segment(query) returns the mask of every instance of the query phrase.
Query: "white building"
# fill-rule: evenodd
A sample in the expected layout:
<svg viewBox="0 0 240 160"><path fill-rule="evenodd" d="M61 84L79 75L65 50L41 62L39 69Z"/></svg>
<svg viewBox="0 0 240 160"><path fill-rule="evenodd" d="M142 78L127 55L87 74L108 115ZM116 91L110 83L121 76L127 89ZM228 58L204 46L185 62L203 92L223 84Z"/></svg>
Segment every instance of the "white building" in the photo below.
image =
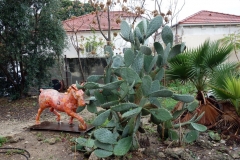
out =
<svg viewBox="0 0 240 160"><path fill-rule="evenodd" d="M205 40L209 38L211 40L217 40L223 38L223 37L236 32L239 31L240 27L240 16L221 13L203 10L180 21L172 27L173 32L175 35L175 42L185 42L186 46L189 48L194 48L198 46L204 42ZM236 57L233 53L229 59L229 61L236 61ZM240 57L240 53L238 53L238 57Z"/></svg>
<svg viewBox="0 0 240 160"><path fill-rule="evenodd" d="M75 83L76 80L81 82L81 75L79 71L78 59L78 55L76 49L79 49L79 57L81 62L84 69L85 79L92 74L103 74L103 69L106 65L104 51L104 46L108 43L104 36L108 37L110 32L111 42L114 47L114 54L122 54L124 48L132 47L130 43L123 40L119 34L121 21L124 20L131 24L135 21L134 25L136 25L143 17L138 17L134 14L129 12L117 11L110 11L108 20L108 12L98 12L98 20L95 12L85 15L69 19L62 22L69 39L69 46L65 50L64 54L66 56L68 63L68 71L70 71L71 77L68 83ZM70 40L73 39L73 41Z"/></svg>

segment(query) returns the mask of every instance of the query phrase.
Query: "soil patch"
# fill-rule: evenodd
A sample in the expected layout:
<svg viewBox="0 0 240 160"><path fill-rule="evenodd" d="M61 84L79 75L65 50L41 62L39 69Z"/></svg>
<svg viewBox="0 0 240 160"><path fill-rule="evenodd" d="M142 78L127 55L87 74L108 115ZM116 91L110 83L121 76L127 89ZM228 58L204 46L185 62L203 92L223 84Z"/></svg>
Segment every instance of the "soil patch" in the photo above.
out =
<svg viewBox="0 0 240 160"><path fill-rule="evenodd" d="M25 160L28 153L32 156L28 159L37 160L85 160L90 159L94 160L93 155L83 154L85 153L70 149L75 146L74 139L80 136L80 134L62 132L42 131L30 131L29 127L35 124L35 118L38 108L37 97L30 97L14 101L10 101L6 98L0 98L0 137L7 137L9 141L0 148L0 160ZM209 137L208 133L202 133L198 141L192 144L182 144L180 147L178 142L164 141L163 143L160 139L155 125L148 123L149 117L145 117L143 120L144 126L146 133L139 135L141 148L136 151L129 152L123 159L144 160L160 160L158 159L169 160L179 159L194 160L198 159L207 160L217 160L215 159L227 160L240 159L240 145L233 140L233 143L227 145L226 140L216 141L212 141ZM56 116L48 110L44 110L41 116L41 121L56 121ZM85 110L79 114L88 122L94 118L94 115ZM65 113L61 113L61 121L68 122L69 117ZM116 157L111 157L107 159L121 159ZM9 148L7 149L1 149L3 148Z"/></svg>

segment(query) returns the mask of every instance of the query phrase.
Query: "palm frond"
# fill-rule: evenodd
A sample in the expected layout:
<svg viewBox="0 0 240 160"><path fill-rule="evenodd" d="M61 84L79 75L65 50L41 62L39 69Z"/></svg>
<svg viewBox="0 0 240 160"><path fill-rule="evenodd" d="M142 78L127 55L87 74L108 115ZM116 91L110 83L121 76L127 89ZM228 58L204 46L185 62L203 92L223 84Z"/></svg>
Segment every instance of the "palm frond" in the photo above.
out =
<svg viewBox="0 0 240 160"><path fill-rule="evenodd" d="M220 47L220 43L217 41L210 43L209 49L204 58L203 65L207 68L208 68L212 69L221 64L228 58L230 54L233 49L233 45L221 45Z"/></svg>
<svg viewBox="0 0 240 160"><path fill-rule="evenodd" d="M166 72L166 74L168 79L174 80L178 79L185 82L189 80L188 69L189 71L188 60L188 54L180 54L176 56L169 61L169 68Z"/></svg>
<svg viewBox="0 0 240 160"><path fill-rule="evenodd" d="M227 77L225 80L225 84L224 88L225 87L224 89L231 93L233 95L235 96L230 99L239 99L240 97L240 88L239 90L240 86L240 78L235 77L231 76L233 77Z"/></svg>

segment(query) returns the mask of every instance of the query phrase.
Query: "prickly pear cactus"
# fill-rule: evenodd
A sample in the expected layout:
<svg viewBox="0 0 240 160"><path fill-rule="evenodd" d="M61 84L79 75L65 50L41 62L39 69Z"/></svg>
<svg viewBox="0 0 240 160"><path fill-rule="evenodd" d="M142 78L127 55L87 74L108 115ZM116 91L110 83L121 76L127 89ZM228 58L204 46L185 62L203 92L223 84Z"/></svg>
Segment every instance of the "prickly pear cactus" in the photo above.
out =
<svg viewBox="0 0 240 160"><path fill-rule="evenodd" d="M132 47L124 52L123 56L119 55L113 56L112 46L106 46L105 49L107 64L104 75L91 75L83 86L77 85L80 88L84 89L90 98L90 102L87 106L88 111L99 114L92 123L96 128L92 135L90 139L80 138L77 139L78 145L90 148L94 151L95 155L102 158L107 157L112 155L121 156L125 155L130 149L137 149L139 145L136 133L141 125L141 117L144 115L151 115L151 121L159 126L161 134L166 133L171 136L170 138L174 140L178 139L178 133L173 130L182 125L191 125L196 130L191 130L188 137L191 137L190 141L197 138L198 132L207 129L202 126L194 122L200 118L195 116L191 121L180 124L173 124L172 121L180 115L172 115L168 110L161 106L161 102L158 97L167 97L187 103L192 102L189 109L196 107L193 96L185 95L178 95L161 85L161 81L164 77L165 67L169 59L182 52L184 44L173 46L173 35L171 29L167 26L162 28L162 37L165 48L158 42L153 43L156 54L145 44L146 40L155 32L162 27L162 16L158 16L150 21L144 20L137 25L134 30L124 20L121 24L121 35L123 39L131 43ZM105 109L97 113L97 106ZM101 78L104 83L98 83Z"/></svg>

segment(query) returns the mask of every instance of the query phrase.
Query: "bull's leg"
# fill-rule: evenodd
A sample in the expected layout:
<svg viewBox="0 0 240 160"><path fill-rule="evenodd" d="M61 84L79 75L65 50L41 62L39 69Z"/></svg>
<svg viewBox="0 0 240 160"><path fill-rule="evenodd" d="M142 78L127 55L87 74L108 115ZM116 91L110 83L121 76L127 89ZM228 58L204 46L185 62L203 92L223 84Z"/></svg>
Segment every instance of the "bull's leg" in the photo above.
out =
<svg viewBox="0 0 240 160"><path fill-rule="evenodd" d="M55 108L50 108L50 111L54 113L57 117L57 120L59 123L61 118L59 113L55 110L53 109Z"/></svg>
<svg viewBox="0 0 240 160"><path fill-rule="evenodd" d="M40 117L40 116L42 112L42 111L45 109L40 107L38 110L38 112L36 118L36 124L40 124L40 119L39 121Z"/></svg>
<svg viewBox="0 0 240 160"><path fill-rule="evenodd" d="M71 115L70 121L74 118L78 119L80 123L79 126L80 129L85 130L87 129L87 126L83 118L73 111L69 109L65 111L70 117Z"/></svg>
<svg viewBox="0 0 240 160"><path fill-rule="evenodd" d="M73 124L73 119L75 118L71 116L69 122L70 126L71 125Z"/></svg>

